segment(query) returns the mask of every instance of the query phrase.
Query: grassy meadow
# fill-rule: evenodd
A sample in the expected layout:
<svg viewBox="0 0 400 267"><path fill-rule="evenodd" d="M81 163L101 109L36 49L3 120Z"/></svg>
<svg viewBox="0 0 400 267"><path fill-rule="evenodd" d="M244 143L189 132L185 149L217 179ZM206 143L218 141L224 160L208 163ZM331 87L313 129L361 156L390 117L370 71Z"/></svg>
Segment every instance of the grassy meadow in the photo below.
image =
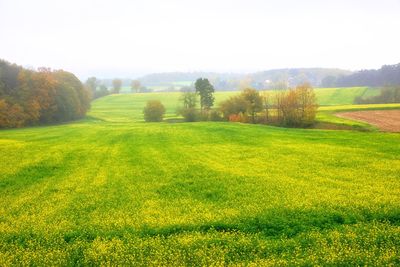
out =
<svg viewBox="0 0 400 267"><path fill-rule="evenodd" d="M150 99L160 99L167 108L167 118L175 118L179 93L116 94L93 101L91 111L85 119L67 124L0 131L0 266L17 265L109 265L168 266L239 265L262 266L323 265L400 265L400 134L391 133L308 129L289 129L260 125L220 122L174 123L144 123L142 112L145 102ZM349 92L334 92L342 89L317 89L317 95L321 105L340 105L353 104L351 98L368 92L368 88L348 88ZM318 116L327 121L332 120L334 110L354 109L376 107L347 106L322 107ZM234 92L216 93L217 103Z"/></svg>
<svg viewBox="0 0 400 267"><path fill-rule="evenodd" d="M129 121L138 121L143 120L142 110L148 100L161 100L167 110L167 117L176 117L176 111L180 104L179 96L182 94L178 92L156 92L154 93L124 94L125 95L113 95L103 98L95 100L90 115L95 114L95 117L107 120L126 122ZM350 88L317 88L315 91L318 102L321 106L349 105L353 104L355 97L369 95L367 96L379 94L379 89L364 87L352 87ZM226 92L215 92L215 104L218 105L221 101L225 100L231 96L238 94L238 91L230 91ZM268 91L272 94L276 93L278 91Z"/></svg>

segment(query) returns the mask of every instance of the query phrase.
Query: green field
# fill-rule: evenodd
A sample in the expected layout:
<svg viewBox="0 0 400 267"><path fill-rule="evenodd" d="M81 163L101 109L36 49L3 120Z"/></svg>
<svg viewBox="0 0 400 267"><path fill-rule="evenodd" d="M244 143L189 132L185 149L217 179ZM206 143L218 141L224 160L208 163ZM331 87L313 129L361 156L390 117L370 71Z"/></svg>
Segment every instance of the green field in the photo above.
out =
<svg viewBox="0 0 400 267"><path fill-rule="evenodd" d="M166 119L178 118L177 111L180 106L179 99L181 93L176 92L172 93L159 92L157 93L131 94L123 95L113 95L106 98L98 99L92 109L90 116L93 114L96 119L100 119L111 122L126 122L143 121L142 110L148 100L161 100L167 110ZM339 127L344 127L357 130L376 130L376 128L365 123L350 120L337 117L334 115L336 112L343 111L365 109L377 109L400 108L400 104L368 105L351 105L355 97L360 96L369 96L378 94L378 89L363 87L352 87L350 88L319 88L315 89L316 96L320 107L317 115L318 125L335 125ZM238 94L237 90L228 92L215 92L215 99L216 107L222 101L230 97ZM273 95L278 91L269 91Z"/></svg>
<svg viewBox="0 0 400 267"><path fill-rule="evenodd" d="M319 88L315 89L318 101L321 106L328 105L348 105L353 104L355 97L360 96L364 98L374 96L379 94L380 90L376 88L362 87L352 87L348 88Z"/></svg>
<svg viewBox="0 0 400 267"><path fill-rule="evenodd" d="M143 120L142 111L145 104L149 99L161 100L167 109L167 117L175 117L177 109L180 105L179 100L181 93L177 92L172 93L158 92L154 93L127 94L121 95L112 95L106 98L96 100L93 106L91 114L95 113L97 118L101 117L102 119L116 121L124 121L122 122ZM377 94L377 89L362 87L354 87L350 88L319 88L315 89L316 96L320 106L332 105L348 105L353 103L355 97L366 95ZM228 92L216 92L215 95L216 100L215 102L217 106L222 101L239 93L238 91L230 91ZM280 91L268 91L272 94Z"/></svg>
<svg viewBox="0 0 400 267"><path fill-rule="evenodd" d="M321 106L330 105L348 105L353 104L355 98L358 96L364 97L364 98L378 95L381 90L377 88L361 87L349 87L347 88L316 88L315 90L318 102ZM186 86L190 85L190 81L181 81L170 85L148 86L156 92L151 94L157 98L163 99L166 95L168 103L174 98L169 96L168 97L169 93L161 92L157 92L168 89L169 87L174 86L178 89L181 86ZM240 91L229 91L225 92L216 92L217 103L229 97L238 93ZM130 93L130 87L123 87L121 91L123 93ZM139 94L139 97L147 98L149 96ZM270 92L273 94L280 91L270 90ZM177 97L174 105L178 105L178 97ZM179 92L176 93L179 97Z"/></svg>
<svg viewBox="0 0 400 267"><path fill-rule="evenodd" d="M112 95L95 101L87 118L70 124L0 131L0 256L0 266L17 265L137 265L141 266L266 265L400 265L400 134L376 132L338 131L310 129L289 129L259 125L219 122L175 123L143 123L142 109L148 99L159 99L167 106L167 118L175 117L179 93ZM348 99L328 96L324 90L324 103L341 104L352 103ZM217 102L235 93L216 93ZM343 107L327 107L325 112L343 109Z"/></svg>

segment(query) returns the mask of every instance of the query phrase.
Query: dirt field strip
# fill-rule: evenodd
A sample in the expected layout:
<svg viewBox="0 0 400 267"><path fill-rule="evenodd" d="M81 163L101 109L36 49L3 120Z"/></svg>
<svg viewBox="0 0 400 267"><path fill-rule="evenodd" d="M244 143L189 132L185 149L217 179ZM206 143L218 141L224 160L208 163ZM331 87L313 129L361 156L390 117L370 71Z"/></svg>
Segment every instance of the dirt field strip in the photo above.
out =
<svg viewBox="0 0 400 267"><path fill-rule="evenodd" d="M364 111L344 112L336 113L336 116L348 119L351 119L360 121L365 122L378 127L381 131L396 132L400 132L400 110L373 110L369 111Z"/></svg>

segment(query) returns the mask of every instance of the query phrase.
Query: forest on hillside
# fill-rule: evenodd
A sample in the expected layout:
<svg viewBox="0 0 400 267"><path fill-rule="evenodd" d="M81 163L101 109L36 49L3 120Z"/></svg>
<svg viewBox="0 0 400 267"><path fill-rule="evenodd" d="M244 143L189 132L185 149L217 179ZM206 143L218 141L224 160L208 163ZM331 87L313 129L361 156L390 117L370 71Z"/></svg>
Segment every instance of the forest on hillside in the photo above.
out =
<svg viewBox="0 0 400 267"><path fill-rule="evenodd" d="M290 87L294 87L305 82L307 82L316 87L320 86L324 78L329 76L338 77L351 74L352 72L346 70L323 68L289 68L285 69L276 69L250 73L227 73L205 72L178 72L158 73L148 74L137 79L143 84L147 86L166 85L171 85L175 82L184 81L193 82L199 77L207 78L214 86L217 91L228 91L238 89L244 89L249 87L257 89L286 89Z"/></svg>
<svg viewBox="0 0 400 267"><path fill-rule="evenodd" d="M151 73L135 79L129 78L121 78L107 79L91 77L86 81L93 92L94 98L100 97L115 92L119 92L121 88L115 88L115 81L120 81L120 87L131 88L130 92L174 91L187 90L187 87L193 87L195 80L200 77L207 78L213 85L216 91L225 91L242 90L248 88L253 88L259 90L283 90L295 87L306 82L310 84L314 87L331 88L336 87L358 87L362 86L377 87L400 85L400 63L395 65L384 65L380 69L362 70L354 72L346 70L329 68L299 68L275 69L251 73L229 73L225 72L221 73L213 72L177 72ZM139 84L138 88L131 87L134 84ZM93 85L93 81L96 81L96 86ZM110 88L109 92L105 91Z"/></svg>
<svg viewBox="0 0 400 267"><path fill-rule="evenodd" d="M21 127L31 125L58 123L81 118L85 115L90 106L90 98L89 94L80 81L74 74L61 70L53 70L46 68L40 68L37 70L30 70L0 59L0 128L6 128Z"/></svg>
<svg viewBox="0 0 400 267"><path fill-rule="evenodd" d="M385 65L380 68L381 69L362 70L354 73L350 75L338 77L336 80L331 77L333 86L338 87L364 86L369 86L373 87L382 86L389 86L400 85L400 63L393 65ZM330 78L326 78L325 81L328 79Z"/></svg>

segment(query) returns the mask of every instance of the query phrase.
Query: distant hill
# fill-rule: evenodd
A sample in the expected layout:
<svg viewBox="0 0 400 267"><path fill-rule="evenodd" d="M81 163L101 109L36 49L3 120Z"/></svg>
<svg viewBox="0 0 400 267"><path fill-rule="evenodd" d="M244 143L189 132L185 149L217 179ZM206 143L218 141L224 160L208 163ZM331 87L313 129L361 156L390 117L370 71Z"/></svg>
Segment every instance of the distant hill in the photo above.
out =
<svg viewBox="0 0 400 267"><path fill-rule="evenodd" d="M347 86L377 86L396 85L400 85L400 63L393 65L385 65L380 68L381 69L363 70L354 73L350 75L338 77L336 81L334 82L334 86L346 87Z"/></svg>
<svg viewBox="0 0 400 267"><path fill-rule="evenodd" d="M178 89L184 86L189 86L193 84L197 79L201 77L209 79L216 89L225 90L232 90L239 81L245 78L247 74L233 73L227 73L205 72L168 72L166 73L157 73L149 74L139 78L142 84L148 87L166 87L169 89L173 88Z"/></svg>
<svg viewBox="0 0 400 267"><path fill-rule="evenodd" d="M335 77L339 77L351 74L353 72L346 70L326 68L291 68L289 69L276 69L259 72L251 74L250 75L254 83L259 84L269 84L269 87L284 87L286 82L286 86L291 87L295 86L301 83L307 82L311 83L314 87L318 87L322 86L322 81L327 77L331 76Z"/></svg>
<svg viewBox="0 0 400 267"><path fill-rule="evenodd" d="M355 72L333 68L297 68L275 69L251 73L228 73L206 72L176 72L156 73L145 75L139 78L142 85L153 91L178 91L185 86L193 86L195 80L201 77L208 78L218 91L228 91L241 89L246 87L250 87L258 89L285 89L289 87L293 87L304 82L309 82L315 87L358 87L363 86L378 87L388 85L400 85L400 63L395 65L385 65L376 70L363 70ZM123 79L123 86L129 88L132 80L130 79ZM109 87L112 85L112 79L105 79L101 82Z"/></svg>
<svg viewBox="0 0 400 267"><path fill-rule="evenodd" d="M234 90L249 86L258 89L274 88L281 89L293 86L306 81L310 82L313 86L317 87L321 86L323 80L327 77L333 77L336 79L343 76L352 74L352 72L346 70L325 68L293 68L289 69L277 69L245 74L237 73L194 72L180 72L158 73L149 74L139 78L142 84L148 87L163 88L172 90L176 90L183 86L192 84L197 78L201 77L208 78L217 90Z"/></svg>

